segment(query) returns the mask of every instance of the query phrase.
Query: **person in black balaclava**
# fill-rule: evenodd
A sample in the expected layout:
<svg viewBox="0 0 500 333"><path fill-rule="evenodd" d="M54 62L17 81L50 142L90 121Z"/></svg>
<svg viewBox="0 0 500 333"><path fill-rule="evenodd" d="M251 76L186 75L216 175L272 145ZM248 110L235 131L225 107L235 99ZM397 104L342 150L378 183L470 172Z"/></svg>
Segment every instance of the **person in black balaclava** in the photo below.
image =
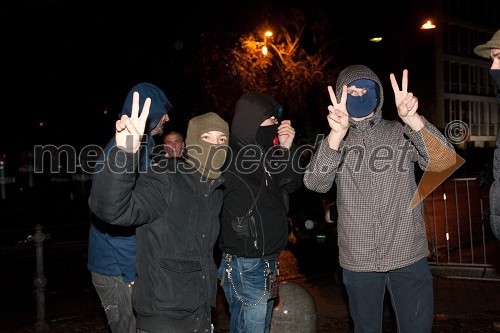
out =
<svg viewBox="0 0 500 333"><path fill-rule="evenodd" d="M219 215L223 200L221 186L223 179L220 171L227 154L228 124L216 114L211 112L192 118L188 124L184 154L185 158L172 160L165 156L159 156L145 174L136 179L135 172L138 168L138 151L146 125L151 99L147 95L139 117L139 94L134 92L131 116L124 115L116 123L116 145L105 158L103 170L96 174L89 199L89 207L100 219L112 225L136 226L137 247L136 278L132 293L132 304L136 314L137 327L141 332L160 333L201 332L212 332L211 311L216 305L217 279L213 251L219 232Z"/></svg>
<svg viewBox="0 0 500 333"><path fill-rule="evenodd" d="M408 89L408 72L404 69L401 89L392 73L390 77L400 121L382 119L384 92L378 76L369 68L363 65L351 65L342 70L338 77L335 91L328 87L332 105L328 106L327 120L330 127L330 133L320 144L307 167L304 177L305 188L325 194L335 182L338 217L337 223L339 260L348 297L350 314L354 323L354 332L380 332L382 327L384 297L388 289L394 310L399 332L431 333L433 321L433 294L432 277L427 260L429 250L420 200L414 204L413 199L417 191L415 175L415 165L435 174L447 170L455 165L456 155L453 147L438 129L417 113L418 99Z"/></svg>
<svg viewBox="0 0 500 333"><path fill-rule="evenodd" d="M496 138L496 147L494 152L493 167L493 176L494 180L490 189L489 197L490 205L490 225L494 235L498 239L500 239L500 130L498 130ZM491 40L484 44L475 47L474 52L481 57L490 59L492 60L491 67L489 71L491 77L495 82L500 91L500 28L493 36ZM500 92L496 97L499 104L500 102ZM500 329L500 322L497 327Z"/></svg>
<svg viewBox="0 0 500 333"><path fill-rule="evenodd" d="M289 120L281 120L283 108L274 98L267 94L258 92L249 92L240 97L237 102L231 128L230 151L231 155L223 169L225 181L223 186L224 202L221 218L220 248L222 252L222 259L218 273L229 306L230 318L230 332L235 333L258 333L269 332L273 303L277 292L275 280L277 273L277 260L288 241L288 226L287 217L288 195L301 187L301 175L298 171L299 157L294 142L295 132Z"/></svg>

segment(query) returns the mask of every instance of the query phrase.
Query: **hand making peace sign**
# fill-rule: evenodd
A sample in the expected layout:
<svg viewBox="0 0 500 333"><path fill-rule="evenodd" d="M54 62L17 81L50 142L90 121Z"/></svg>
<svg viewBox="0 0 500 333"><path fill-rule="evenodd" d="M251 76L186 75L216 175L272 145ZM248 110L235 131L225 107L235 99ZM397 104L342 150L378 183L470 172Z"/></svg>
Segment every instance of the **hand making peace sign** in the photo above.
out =
<svg viewBox="0 0 500 333"><path fill-rule="evenodd" d="M417 97L412 94L414 93L408 92L408 70L403 70L402 85L401 90L399 90L399 86L397 82L394 74L390 73L390 79L392 87L394 92L395 98L395 103L397 107L398 114L404 122L410 126L415 130L423 125L422 121L420 117L417 113L418 105L418 101ZM414 128L415 125L418 128Z"/></svg>
<svg viewBox="0 0 500 333"><path fill-rule="evenodd" d="M144 133L146 121L148 117L151 103L151 98L146 98L140 117L139 115L139 93L134 91L133 96L131 117L124 115L115 123L116 131L115 137L116 141L116 145L121 149L126 151L135 153L140 148L141 138Z"/></svg>
<svg viewBox="0 0 500 333"><path fill-rule="evenodd" d="M335 93L332 86L328 86L328 90L332 104L328 106L329 114L328 112L327 119L330 127L334 132L338 133L346 130L349 126L349 115L346 108L347 92L347 87L345 84L342 89L342 93L340 97L340 103L338 103Z"/></svg>

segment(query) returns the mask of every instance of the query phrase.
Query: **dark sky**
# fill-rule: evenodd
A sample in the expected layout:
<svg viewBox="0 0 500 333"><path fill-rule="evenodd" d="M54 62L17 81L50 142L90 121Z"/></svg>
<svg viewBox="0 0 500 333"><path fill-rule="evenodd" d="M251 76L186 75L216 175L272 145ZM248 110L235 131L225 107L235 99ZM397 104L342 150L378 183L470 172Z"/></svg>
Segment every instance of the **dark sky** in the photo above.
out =
<svg viewBox="0 0 500 333"><path fill-rule="evenodd" d="M21 0L9 4L1 9L0 23L3 33L2 43L4 71L2 80L6 88L6 104L9 108L8 119L18 124L21 117L27 136L43 136L60 142L77 131L80 135L89 135L96 112L107 101L112 102L123 99L129 88L140 80L152 81L164 89L177 87L176 78L167 77L176 66L175 62L184 59L198 45L201 34L212 29L233 32L235 25L245 26L246 18L259 17L253 13L258 8L257 1L248 6L243 3L236 7L232 1L216 1L210 2L180 1L174 5L159 1L138 1L131 5L113 1L81 1L65 0L25 1ZM41 131L38 125L39 121L46 121L46 128ZM48 131L61 135L42 135Z"/></svg>
<svg viewBox="0 0 500 333"><path fill-rule="evenodd" d="M183 1L175 3L149 0L137 1L132 5L117 1L93 0L86 1L64 0L18 0L5 3L0 10L0 26L2 33L3 69L2 128L0 142L0 152L17 146L30 147L34 144L104 144L112 133L112 127L121 103L129 89L138 81L149 81L160 86L174 102L178 96L189 93L190 87L184 85L177 69L180 63L186 62L198 46L202 35L208 32L230 37L253 30L260 21L274 21L269 15L269 7L284 14L292 5L307 10L325 11L331 16L333 29L341 31L356 44L359 32L382 29L386 21L395 20L387 11L379 10L374 17L373 5L355 6L322 1ZM114 111L104 116L104 107ZM370 55L357 55L361 59Z"/></svg>
<svg viewBox="0 0 500 333"><path fill-rule="evenodd" d="M232 12L236 8L228 1L219 1L209 5L188 1L175 3L176 10L163 1L138 1L133 5L107 1L73 1L67 0L21 1L2 7L0 19L3 36L2 41L3 57L4 113L6 122L15 124L2 133L2 146L10 138L10 144L19 140L26 142L47 144L47 140L54 140L54 144L76 141L84 143L99 138L103 129L97 127L107 126L116 117L116 113L109 115L110 121L106 121L101 110L108 105L116 109L115 103L122 101L131 86L140 81L150 81L165 89L177 86L173 79L166 77L175 66L176 59L182 58L196 46L203 31L216 24L230 28L235 17ZM39 127L41 120L45 123L44 128Z"/></svg>

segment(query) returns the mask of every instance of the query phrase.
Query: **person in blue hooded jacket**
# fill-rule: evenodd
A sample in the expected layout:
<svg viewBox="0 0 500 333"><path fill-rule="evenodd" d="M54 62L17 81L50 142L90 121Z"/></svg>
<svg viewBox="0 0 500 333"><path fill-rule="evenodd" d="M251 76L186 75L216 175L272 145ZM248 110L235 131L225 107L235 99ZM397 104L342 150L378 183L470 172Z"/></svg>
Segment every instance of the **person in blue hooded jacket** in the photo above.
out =
<svg viewBox="0 0 500 333"><path fill-rule="evenodd" d="M92 213L89 235L88 254L88 261L87 266L90 271L93 284L105 311L110 328L113 333L136 333L136 320L131 301L131 294L136 274L136 244L135 227L128 227L111 225L101 220ZM125 100L120 117L124 115L131 116L132 98L135 91L140 93L140 104L142 108L147 97L151 98L151 105L146 127L147 136L144 134L139 156L139 169L137 173L138 178L150 166L154 142L153 136L163 134L163 124L169 120L167 114L171 107L170 103L163 91L155 85L146 82L142 82L134 86L129 92ZM114 135L104 149L95 167L95 172L98 172L104 162L105 157L116 144Z"/></svg>
<svg viewBox="0 0 500 333"><path fill-rule="evenodd" d="M91 210L100 218L111 225L136 226L137 246L136 277L132 292L132 306L135 311L137 327L140 332L161 333L212 332L211 311L215 308L217 290L216 267L213 254L219 231L219 215L223 202L221 185L224 181L221 170L227 154L227 143L229 135L229 126L217 113L210 112L191 118L187 127L186 144L182 159L171 159L164 155L156 157L148 171L137 178L139 149L145 132L151 101L148 96L141 111L139 105L139 92L134 92L131 117L124 115L115 124L116 147L107 154L101 171L95 175L88 202Z"/></svg>

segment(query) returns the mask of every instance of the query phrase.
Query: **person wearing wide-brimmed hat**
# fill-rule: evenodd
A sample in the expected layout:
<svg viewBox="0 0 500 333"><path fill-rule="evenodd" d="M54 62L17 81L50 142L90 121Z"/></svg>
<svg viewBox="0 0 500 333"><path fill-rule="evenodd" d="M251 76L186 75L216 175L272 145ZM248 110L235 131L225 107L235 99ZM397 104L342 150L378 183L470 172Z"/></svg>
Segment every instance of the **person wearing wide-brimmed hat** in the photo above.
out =
<svg viewBox="0 0 500 333"><path fill-rule="evenodd" d="M493 58L492 53L491 55L492 50L499 49L500 49L500 29L496 31L496 32L490 40L484 44L479 45L474 48L474 52L478 55L485 58Z"/></svg>
<svg viewBox="0 0 500 333"><path fill-rule="evenodd" d="M490 40L484 44L479 45L474 48L474 52L479 56L493 60L492 61L490 71L490 75L496 83L500 89L500 29L496 31L496 32ZM496 99L500 102L500 94L498 94Z"/></svg>
<svg viewBox="0 0 500 333"><path fill-rule="evenodd" d="M493 166L493 171L494 181L490 189L490 222L491 228L496 238L500 240L500 131L498 131L496 139L496 148L494 153ZM475 54L484 58L492 59L492 63L489 72L491 77L496 83L498 88L500 89L500 28L487 43L476 46L474 49ZM500 104L500 92L497 96L497 100Z"/></svg>
<svg viewBox="0 0 500 333"><path fill-rule="evenodd" d="M500 240L500 131L498 131L496 138L496 147L494 152L493 167L493 171L494 181L490 189L489 197L490 205L490 225L495 237ZM484 44L479 45L474 48L474 53L481 57L491 59L492 63L490 69L490 75L500 90L500 30L499 28L490 40ZM494 322L493 327L498 331L500 331L500 322ZM496 97L499 104L500 102L500 92Z"/></svg>

